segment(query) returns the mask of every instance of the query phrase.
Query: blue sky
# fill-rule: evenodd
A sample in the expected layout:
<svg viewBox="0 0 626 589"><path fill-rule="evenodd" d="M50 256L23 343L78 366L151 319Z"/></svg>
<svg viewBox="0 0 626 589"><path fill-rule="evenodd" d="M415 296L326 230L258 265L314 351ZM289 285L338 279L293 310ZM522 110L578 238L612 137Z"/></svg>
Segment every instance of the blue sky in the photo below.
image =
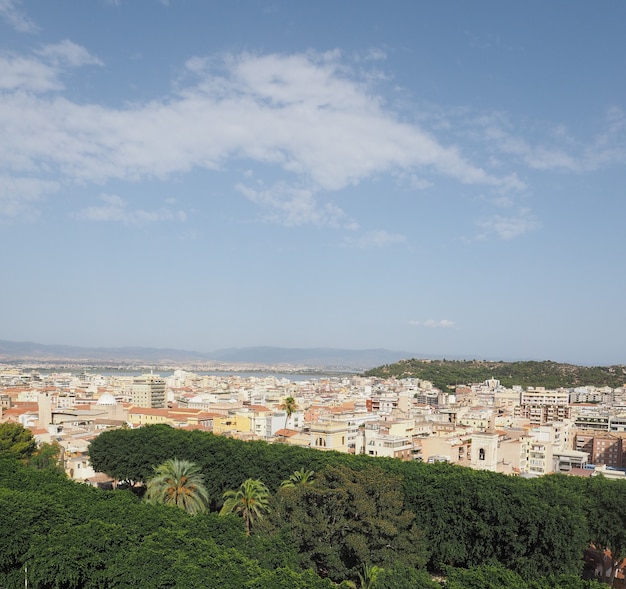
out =
<svg viewBox="0 0 626 589"><path fill-rule="evenodd" d="M436 357L551 360L588 364L625 363L626 77L626 2L562 1L345 1L65 0L0 0L0 246L3 276L0 339L67 345L170 347L201 351L261 345L292 347L385 348Z"/></svg>

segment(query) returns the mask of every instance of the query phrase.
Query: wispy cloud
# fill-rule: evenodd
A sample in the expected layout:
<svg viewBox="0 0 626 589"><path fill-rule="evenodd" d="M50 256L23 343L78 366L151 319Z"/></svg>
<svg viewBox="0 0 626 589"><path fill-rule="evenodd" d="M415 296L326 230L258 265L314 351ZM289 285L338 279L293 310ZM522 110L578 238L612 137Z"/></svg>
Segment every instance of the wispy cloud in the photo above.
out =
<svg viewBox="0 0 626 589"><path fill-rule="evenodd" d="M296 226L308 224L336 227L353 228L354 222L349 220L345 212L333 203L319 203L316 195L316 191L310 188L279 183L269 187L262 186L253 187L239 183L234 187L249 200L259 206L264 213L263 219L289 226Z"/></svg>
<svg viewBox="0 0 626 589"><path fill-rule="evenodd" d="M142 226L158 222L170 222L174 221L181 222L185 221L187 217L185 212L181 210L176 211L166 208L162 208L150 211L139 209L132 210L128 207L128 203L116 195L104 194L100 197L104 204L99 206L86 207L75 215L78 219L86 221L107 222L116 222L128 225Z"/></svg>
<svg viewBox="0 0 626 589"><path fill-rule="evenodd" d="M23 56L12 54L0 55L0 89L10 92L24 92L39 94L63 90L64 86L60 79L66 68L88 65L103 65L97 57L91 55L85 48L70 41L66 40L56 44L46 45L34 52L34 56ZM42 104L49 105L48 101L44 100Z"/></svg>
<svg viewBox="0 0 626 589"><path fill-rule="evenodd" d="M355 248L362 249L380 248L392 245L406 243L406 236L399 234L390 233L384 230L376 230L363 233L362 235L354 236L349 236L344 239L344 245Z"/></svg>
<svg viewBox="0 0 626 589"><path fill-rule="evenodd" d="M46 45L35 52L38 55L48 62L56 66L66 66L77 67L87 65L103 65L103 62L98 58L90 54L84 47L66 39L58 43Z"/></svg>
<svg viewBox="0 0 626 589"><path fill-rule="evenodd" d="M417 327L438 328L451 328L456 326L456 322L449 320L445 319L437 320L431 319L422 321L414 320L409 320L409 325Z"/></svg>
<svg viewBox="0 0 626 589"><path fill-rule="evenodd" d="M43 195L50 194L57 192L60 187L58 183L53 181L24 177L14 177L6 175L0 175L0 218L31 217L36 216L36 212L32 206L39 201Z"/></svg>
<svg viewBox="0 0 626 589"><path fill-rule="evenodd" d="M578 139L570 135L567 128L563 125L547 126L547 130L541 137L534 128L527 131L535 137L531 139L522 136L504 113L493 113L474 116L467 112L463 113L466 122L462 125L463 129L477 141L482 141L491 155L494 166L501 165L503 156L510 162L518 162L533 170L549 170L580 173L592 172L607 166L626 164L626 116L621 108L613 106L607 110L603 130L585 139Z"/></svg>
<svg viewBox="0 0 626 589"><path fill-rule="evenodd" d="M478 240L483 240L494 234L501 239L508 240L516 238L540 228L541 224L537 218L527 209L523 209L514 214L509 216L497 215L490 216L477 222L480 231L476 238Z"/></svg>
<svg viewBox="0 0 626 589"><path fill-rule="evenodd" d="M6 22L17 31L25 33L33 33L38 31L37 25L23 12L18 8L21 4L21 0L0 0L0 18Z"/></svg>

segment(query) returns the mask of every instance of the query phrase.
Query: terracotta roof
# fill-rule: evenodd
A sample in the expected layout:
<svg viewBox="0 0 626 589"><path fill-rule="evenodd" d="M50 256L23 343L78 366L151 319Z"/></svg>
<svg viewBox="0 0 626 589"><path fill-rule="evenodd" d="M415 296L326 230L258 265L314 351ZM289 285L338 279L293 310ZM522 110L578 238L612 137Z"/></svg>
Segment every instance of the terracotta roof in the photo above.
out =
<svg viewBox="0 0 626 589"><path fill-rule="evenodd" d="M594 472L594 470L582 468L571 468L571 469L568 474L571 476L588 477L589 477L593 476Z"/></svg>
<svg viewBox="0 0 626 589"><path fill-rule="evenodd" d="M192 430L211 431L207 428L202 426L203 425L193 424L188 424L183 426L179 429L190 431Z"/></svg>
<svg viewBox="0 0 626 589"><path fill-rule="evenodd" d="M156 415L161 415L167 417L169 413L169 410L164 408L156 408L138 407L134 406L128 409L130 415L131 414Z"/></svg>
<svg viewBox="0 0 626 589"><path fill-rule="evenodd" d="M259 405L251 405L250 404L249 409L256 412L272 412L270 411L272 410L265 406Z"/></svg>

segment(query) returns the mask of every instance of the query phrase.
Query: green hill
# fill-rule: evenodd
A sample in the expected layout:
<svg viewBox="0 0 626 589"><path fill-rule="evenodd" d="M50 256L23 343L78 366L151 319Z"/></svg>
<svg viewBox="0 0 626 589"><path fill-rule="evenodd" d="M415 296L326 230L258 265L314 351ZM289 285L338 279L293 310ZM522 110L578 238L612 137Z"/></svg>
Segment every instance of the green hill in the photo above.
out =
<svg viewBox="0 0 626 589"><path fill-rule="evenodd" d="M510 387L517 384L523 387L542 386L549 388L571 388L585 385L619 387L626 385L626 366L590 367L559 363L548 361L498 362L475 360L419 360L413 358L381 366L367 371L364 375L385 378L391 377L402 378L417 378L431 381L437 387L443 390L452 389L457 385L482 382L491 378L499 380L503 386Z"/></svg>

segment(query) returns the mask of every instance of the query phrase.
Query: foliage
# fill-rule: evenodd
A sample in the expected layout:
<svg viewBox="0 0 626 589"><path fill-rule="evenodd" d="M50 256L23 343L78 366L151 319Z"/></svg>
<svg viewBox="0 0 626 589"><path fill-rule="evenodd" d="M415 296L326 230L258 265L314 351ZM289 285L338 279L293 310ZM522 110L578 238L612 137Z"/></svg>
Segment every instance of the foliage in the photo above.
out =
<svg viewBox="0 0 626 589"><path fill-rule="evenodd" d="M269 511L269 491L262 481L249 478L242 483L238 490L229 490L224 493L225 501L219 515L225 515L234 513L242 516L245 523L246 535L250 535L252 523L260 518Z"/></svg>
<svg viewBox="0 0 626 589"><path fill-rule="evenodd" d="M327 579L322 579L310 570L298 573L288 568L282 568L271 571L265 571L257 578L247 583L244 589L331 589L337 587Z"/></svg>
<svg viewBox="0 0 626 589"><path fill-rule="evenodd" d="M150 503L159 503L179 507L192 514L198 513L206 509L209 498L204 482L204 478L198 466L192 462L185 460L171 459L155 468L155 476L148 481L145 500Z"/></svg>
<svg viewBox="0 0 626 589"><path fill-rule="evenodd" d="M31 467L41 470L44 469L51 469L63 472L63 468L61 462L62 447L57 443L55 442L51 444L42 443L34 454L29 458L28 463Z"/></svg>
<svg viewBox="0 0 626 589"><path fill-rule="evenodd" d="M14 457L20 459L27 459L36 451L37 445L30 431L18 423L10 422L0 423L0 458L5 457Z"/></svg>
<svg viewBox="0 0 626 589"><path fill-rule="evenodd" d="M296 399L292 396L288 396L280 406L280 409L286 411L285 426L285 430L287 427L287 423L290 416L296 411L298 407Z"/></svg>
<svg viewBox="0 0 626 589"><path fill-rule="evenodd" d="M441 589L441 585L432 579L426 570L420 570L404 565L398 564L391 568L382 569L377 576L374 589Z"/></svg>
<svg viewBox="0 0 626 589"><path fill-rule="evenodd" d="M491 378L499 380L503 386L509 387L519 385L524 387L535 386L544 386L549 388L572 387L584 385L607 386L614 388L622 386L626 377L626 366L593 367L579 366L548 361L506 362L495 362L474 360L466 361L409 359L369 370L364 375L385 378L393 377L400 378L417 378L431 381L438 388L444 391L456 385L481 382Z"/></svg>
<svg viewBox="0 0 626 589"><path fill-rule="evenodd" d="M408 503L420 516L420 524L428 539L432 554L430 566L436 570L443 570L446 566L471 567L482 565L502 565L516 572L526 579L553 574L580 574L583 564L583 550L588 544L586 521L581 498L570 490L570 477L547 477L533 480L519 479L485 471L479 471L440 463L425 469L413 469L405 474L405 488Z"/></svg>
<svg viewBox="0 0 626 589"><path fill-rule="evenodd" d="M330 585L315 575L290 567L296 562L294 552L287 546L277 541L274 555L265 555L264 566L254 555L255 551L271 552L274 544L269 536L261 543L247 541L239 519L220 517L216 514L204 513L191 517L185 511L139 501L134 495L123 491L104 491L73 482L53 471L32 469L9 459L0 462L0 512L2 516L2 533L0 537L0 587L18 587L24 585L24 569L27 564L29 585L40 589L77 588L120 589L133 586L151 589L168 587L183 589L240 589L244 587L266 587L283 586L289 578L293 586L308 589L329 589Z"/></svg>
<svg viewBox="0 0 626 589"><path fill-rule="evenodd" d="M551 574L579 575L583 566L582 555L590 540L584 497L586 487L575 477L545 477L531 481L483 471L476 471L448 464L432 465L314 450L261 442L246 442L196 431L189 432L164 426L149 426L125 432L123 437L107 431L93 441L91 448L97 451L98 458L91 460L97 470L105 466L129 479L138 480L155 465L175 456L196 462L202 469L210 496L212 509L219 509L224 491L238 487L243 477L263 480L268 488L279 490L273 502L280 512L278 497L284 497L293 490L279 488L296 470L321 472L330 467L359 472L380 472L381 486L398 492L406 510L416 515L413 524L420 532L418 546L427 545L430 555L428 567L440 571L446 566L469 567L486 564L506 566L528 580ZM304 567L315 566L312 556L313 549L330 530L316 530L317 522L312 520L311 526L273 526L272 531L280 534L286 546L301 546L307 537L313 544L304 548L301 560ZM303 518L315 510L315 497L340 496L342 491L321 488L319 479L305 493L297 487L295 494L303 493L304 503L296 508ZM365 558L346 567L340 557L334 568L338 573L367 562L388 568L388 564ZM115 445L123 442L127 452L120 451ZM321 547L322 554L314 557L323 562L325 547ZM112 461L110 457L119 457L119 463Z"/></svg>
<svg viewBox="0 0 626 589"><path fill-rule="evenodd" d="M152 426L123 432L106 432L91 443L100 463L120 473L119 479L148 480L155 466L175 457L196 462L204 475L214 511L220 507L224 490L236 488L242 479L262 480L277 493L267 499L273 510L255 525L255 533L247 538L244 520L205 512L192 517L183 510L149 504L124 491L103 491L69 481L59 471L29 467L16 458L0 460L0 512L3 518L0 539L0 586L17 587L24 583L24 564L28 565L29 579L42 589L61 587L173 587L182 588L300 587L326 589L330 582L315 573L320 573L345 587L356 586L364 565L380 567L375 589L434 588L432 579L419 568L426 562L432 572L448 572L449 582L466 587L486 575L502 584L532 589L582 589L596 584L580 580L583 551L591 542L622 555L626 525L626 484L594 477L588 480L556 475L527 480L445 464L432 465L294 448L281 444L252 443L161 426ZM313 484L280 485L297 471L318 473Z"/></svg>
<svg viewBox="0 0 626 589"><path fill-rule="evenodd" d="M551 576L536 580L526 581L519 575L501 566L485 565L464 569L448 568L448 575L444 587L446 589L600 589L606 586L594 581L584 580L577 576L563 575Z"/></svg>
<svg viewBox="0 0 626 589"><path fill-rule="evenodd" d="M626 556L626 481L620 480L609 480L599 475L588 480L588 518L592 544L603 553L607 551L610 557L601 559L604 566L603 575L613 585L618 565Z"/></svg>
<svg viewBox="0 0 626 589"><path fill-rule="evenodd" d="M291 474L288 479L286 479L281 483L280 487L292 487L296 485L303 484L311 484L314 479L314 471L301 469Z"/></svg>
<svg viewBox="0 0 626 589"><path fill-rule="evenodd" d="M297 547L303 568L313 567L320 575L338 582L346 578L356 578L363 565L390 566L400 561L413 567L424 565L427 559L422 536L415 526L413 513L405 509L399 478L387 474L377 468L359 471L343 467L327 467L314 484L281 488L274 498L271 513L262 527L267 532L279 532L286 542Z"/></svg>
<svg viewBox="0 0 626 589"><path fill-rule="evenodd" d="M445 585L445 589L528 589L527 583L517 574L500 566L485 565L466 569L449 569L447 579Z"/></svg>
<svg viewBox="0 0 626 589"><path fill-rule="evenodd" d="M360 589L372 589L376 586L378 577L383 570L382 568L375 565L370 565L364 564L362 571L358 571L358 576Z"/></svg>

